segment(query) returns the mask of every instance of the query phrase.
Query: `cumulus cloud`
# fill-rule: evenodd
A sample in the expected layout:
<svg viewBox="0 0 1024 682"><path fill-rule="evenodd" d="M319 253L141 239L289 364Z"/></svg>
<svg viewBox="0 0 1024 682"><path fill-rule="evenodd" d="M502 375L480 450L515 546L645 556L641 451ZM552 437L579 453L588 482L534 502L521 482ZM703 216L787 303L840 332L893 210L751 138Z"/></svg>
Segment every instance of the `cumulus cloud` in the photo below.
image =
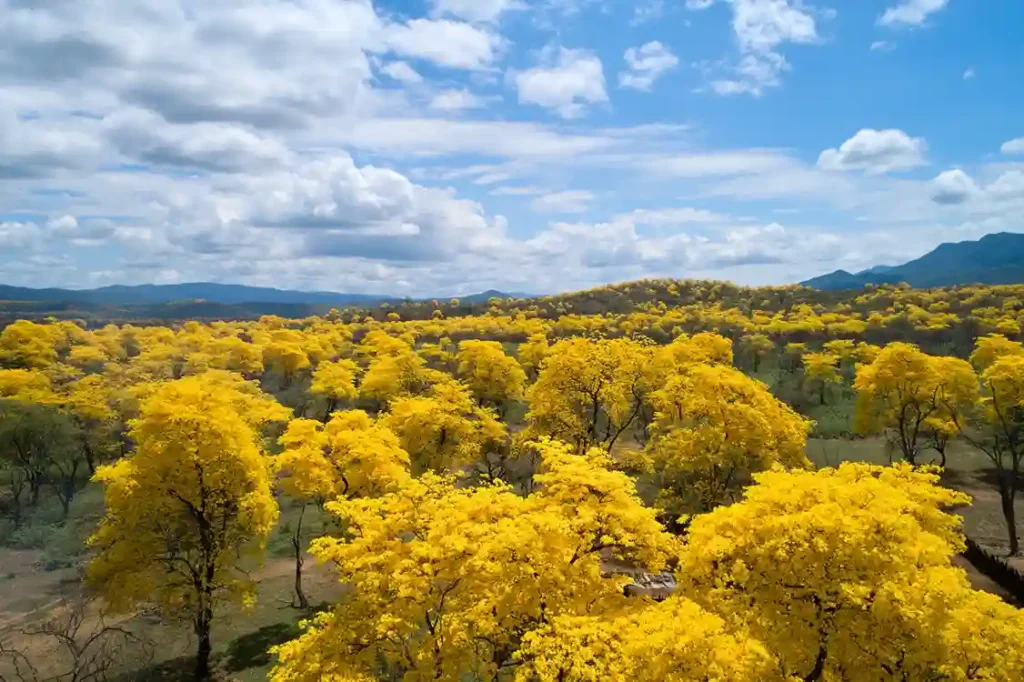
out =
<svg viewBox="0 0 1024 682"><path fill-rule="evenodd" d="M433 13L437 15L450 15L473 22L493 22L506 12L526 9L526 5L518 0L431 0Z"/></svg>
<svg viewBox="0 0 1024 682"><path fill-rule="evenodd" d="M927 144L923 138L912 138L903 131L896 129L877 130L873 129L862 129L838 148L825 149L819 156L818 166L825 170L843 171L850 170L861 170L871 174L880 174L896 171L905 171L924 165Z"/></svg>
<svg viewBox="0 0 1024 682"><path fill-rule="evenodd" d="M1017 206L1024 203L1024 171L1013 169L1002 172L986 183L980 183L961 169L952 169L940 173L932 182L932 198L936 203L944 205L957 205L971 203L974 209L984 212L997 210L1006 205Z"/></svg>
<svg viewBox="0 0 1024 682"><path fill-rule="evenodd" d="M666 47L658 41L651 41L637 48L633 47L626 50L624 57L628 70L619 73L619 86L645 91L649 90L657 79L665 73L675 68L679 62L678 58Z"/></svg>
<svg viewBox="0 0 1024 682"><path fill-rule="evenodd" d="M741 48L745 50L760 52L769 51L786 42L804 44L817 42L818 37L815 19L809 12L785 0L733 0L733 28Z"/></svg>
<svg viewBox="0 0 1024 682"><path fill-rule="evenodd" d="M664 9L664 0L648 0L647 2L637 3L634 9L634 15L630 22L630 26L638 26L657 19L662 16Z"/></svg>
<svg viewBox="0 0 1024 682"><path fill-rule="evenodd" d="M494 62L502 41L497 35L467 23L443 19L413 19L404 24L390 26L385 30L384 41L388 48L400 55L433 62L441 66L459 69L475 70L487 68Z"/></svg>
<svg viewBox="0 0 1024 682"><path fill-rule="evenodd" d="M785 43L812 44L820 42L815 15L801 3L788 0L729 0L732 13L732 29L741 54L740 60L725 77L713 78L710 83L712 92L722 95L748 94L760 97L766 89L780 86L782 74L790 69L789 63L777 49ZM715 0L688 0L687 7L694 10L707 9Z"/></svg>
<svg viewBox="0 0 1024 682"><path fill-rule="evenodd" d="M1007 141L1001 145L1000 149L1003 154L1012 155L1024 154L1024 136Z"/></svg>
<svg viewBox="0 0 1024 682"><path fill-rule="evenodd" d="M61 125L48 120L20 117L15 111L0 106L0 179L36 178L49 176L63 169L83 168L99 159L103 151L103 145L94 133L94 122L87 120L71 121Z"/></svg>
<svg viewBox="0 0 1024 682"><path fill-rule="evenodd" d="M541 195L529 203L534 212L561 214L586 212L594 198L593 193L583 190L572 190Z"/></svg>
<svg viewBox="0 0 1024 682"><path fill-rule="evenodd" d="M761 54L750 54L743 57L733 71L733 77L714 80L711 84L713 91L721 95L749 94L759 98L767 88L778 87L781 83L781 75L791 68L788 62L781 54L774 52L768 52Z"/></svg>
<svg viewBox="0 0 1024 682"><path fill-rule="evenodd" d="M608 101L602 63L596 55L585 50L559 48L544 50L541 56L542 65L515 74L513 78L521 103L534 104L550 109L567 119L577 118L585 114L588 106Z"/></svg>
<svg viewBox="0 0 1024 682"><path fill-rule="evenodd" d="M905 0L894 6L887 8L878 19L878 24L887 27L913 27L923 25L929 16L940 11L945 8L949 0Z"/></svg>
<svg viewBox="0 0 1024 682"><path fill-rule="evenodd" d="M961 204L978 194L979 188L975 181L966 173L960 169L954 169L941 172L932 182L933 188L932 199L939 204L951 205Z"/></svg>
<svg viewBox="0 0 1024 682"><path fill-rule="evenodd" d="M434 110L441 111L459 111L467 109L479 108L484 106L484 100L477 96L467 90L461 89L449 89L437 93L431 100L429 107Z"/></svg>
<svg viewBox="0 0 1024 682"><path fill-rule="evenodd" d="M394 61L386 64L380 69L382 73L397 81L408 84L417 84L423 82L423 77L413 68L408 63L401 61Z"/></svg>
<svg viewBox="0 0 1024 682"><path fill-rule="evenodd" d="M131 160L161 166L195 168L218 172L239 172L279 165L290 159L291 152L276 139L269 138L248 127L229 123L198 123L190 125L169 124L153 114L139 110L126 110L110 117L104 123L105 135L113 147Z"/></svg>

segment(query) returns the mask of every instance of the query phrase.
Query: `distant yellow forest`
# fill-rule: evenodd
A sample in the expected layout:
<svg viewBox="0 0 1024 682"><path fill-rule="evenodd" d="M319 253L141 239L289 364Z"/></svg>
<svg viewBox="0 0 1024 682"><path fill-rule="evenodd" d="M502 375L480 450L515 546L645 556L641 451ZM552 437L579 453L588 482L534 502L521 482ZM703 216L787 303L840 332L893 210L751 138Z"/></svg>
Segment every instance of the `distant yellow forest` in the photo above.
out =
<svg viewBox="0 0 1024 682"><path fill-rule="evenodd" d="M923 290L887 285L850 292L821 292L800 286L748 288L717 282L647 280L539 299L439 300L339 310L300 319L265 316L253 321L173 321L157 326L63 319L13 321L0 331L0 514L0 587L0 680L305 680L731 681L1024 680L1017 490L1024 481L1024 285Z"/></svg>

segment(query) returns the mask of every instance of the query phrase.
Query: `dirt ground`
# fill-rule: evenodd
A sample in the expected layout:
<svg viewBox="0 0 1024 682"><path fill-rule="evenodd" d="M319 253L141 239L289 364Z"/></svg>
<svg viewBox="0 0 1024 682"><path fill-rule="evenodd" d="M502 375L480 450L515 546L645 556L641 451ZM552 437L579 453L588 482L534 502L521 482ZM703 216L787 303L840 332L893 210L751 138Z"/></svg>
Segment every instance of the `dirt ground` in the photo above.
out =
<svg viewBox="0 0 1024 682"><path fill-rule="evenodd" d="M255 574L259 583L257 604L252 610L230 609L219 615L214 628L213 637L216 665L221 679L247 682L264 681L273 661L266 649L293 638L299 633L298 620L309 615L291 607L294 564L290 558L272 558ZM42 680L68 669L68 656L55 651L55 640L45 636L23 634L51 618L61 619L64 614L62 596L79 594L79 575L73 568L46 572L39 569L41 552L26 550L3 550L0 554L0 639L6 647L24 653L38 669ZM190 680L195 640L186 626L167 625L152 617L107 617L105 622L123 627L139 638L141 643L132 647L137 658L130 667L137 668L116 678L123 682L149 680ZM304 565L304 588L312 604L327 604L337 600L342 591L329 567L319 566L310 556ZM0 657L0 680L21 682L13 673L11 660ZM83 633L98 623L99 605L90 605Z"/></svg>
<svg viewBox="0 0 1024 682"><path fill-rule="evenodd" d="M942 477L943 484L972 496L972 505L955 510L964 518L964 532L980 545L997 556L1007 557L1009 549L1006 525L1002 514L991 460L983 453L963 443L955 443L950 446L946 468ZM810 460L821 466L833 466L843 461L863 461L887 465L890 461L889 449L880 437L854 440L832 439L812 439L808 441L807 453ZM1024 539L1024 495L1018 495L1015 505L1018 535ZM1024 557L1007 558L1008 563L1024 571ZM926 455L923 463L932 463L930 455ZM891 456L898 459L899 454L895 453Z"/></svg>

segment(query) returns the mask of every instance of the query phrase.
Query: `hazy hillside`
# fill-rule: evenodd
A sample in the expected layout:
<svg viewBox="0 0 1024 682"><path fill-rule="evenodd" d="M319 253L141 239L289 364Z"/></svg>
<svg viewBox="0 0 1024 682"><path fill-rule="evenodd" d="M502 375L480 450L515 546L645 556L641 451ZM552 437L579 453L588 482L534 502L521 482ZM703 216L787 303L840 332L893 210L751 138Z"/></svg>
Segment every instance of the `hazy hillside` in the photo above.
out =
<svg viewBox="0 0 1024 682"><path fill-rule="evenodd" d="M919 288L973 284L1012 284L1024 282L1024 234L1004 233L989 234L979 240L943 244L920 258L895 267L880 266L855 274L840 270L805 281L805 285L818 289L831 290L862 288L865 284L877 284L905 282Z"/></svg>

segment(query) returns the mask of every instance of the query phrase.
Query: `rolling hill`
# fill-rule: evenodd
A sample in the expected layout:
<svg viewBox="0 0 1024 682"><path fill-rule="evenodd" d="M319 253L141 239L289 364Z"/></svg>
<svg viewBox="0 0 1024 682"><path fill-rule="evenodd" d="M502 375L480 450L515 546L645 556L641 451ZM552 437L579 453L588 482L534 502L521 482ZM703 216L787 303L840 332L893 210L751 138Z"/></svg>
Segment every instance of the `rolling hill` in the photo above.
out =
<svg viewBox="0 0 1024 682"><path fill-rule="evenodd" d="M922 288L974 284L1011 284L1024 283L1024 234L1004 233L989 234L979 240L943 244L922 257L898 266L880 266L856 273L840 270L802 282L806 286L822 290L860 289L868 284L887 284L905 282L914 287Z"/></svg>
<svg viewBox="0 0 1024 682"><path fill-rule="evenodd" d="M346 306L369 307L385 302L394 303L403 299L384 295L342 293L321 291L302 291L240 285L202 282L165 285L146 284L134 286L116 285L92 289L77 290L54 288L40 289L0 285L0 301L75 303L96 306L148 306L195 301L201 301L213 304L232 305L257 303L265 304ZM470 302L486 302L490 297L513 298L527 297L527 294L506 293L490 290L460 298Z"/></svg>

